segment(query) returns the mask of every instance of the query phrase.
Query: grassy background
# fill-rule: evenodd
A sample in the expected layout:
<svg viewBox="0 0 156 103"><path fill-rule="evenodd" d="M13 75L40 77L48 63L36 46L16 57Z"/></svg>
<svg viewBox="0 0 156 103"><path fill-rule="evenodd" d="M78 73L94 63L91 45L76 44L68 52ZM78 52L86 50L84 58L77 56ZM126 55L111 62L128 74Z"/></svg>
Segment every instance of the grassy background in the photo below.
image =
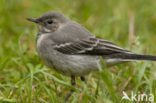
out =
<svg viewBox="0 0 156 103"><path fill-rule="evenodd" d="M78 22L90 30L94 35L111 41L127 49L137 53L156 55L156 46L155 48L156 40L156 1L154 0L81 0L33 0L0 0L0 70L0 103L7 103L61 103L71 87L70 84L70 78L64 76L46 67L37 54L35 44L35 39L37 32L37 27L33 24L25 20L28 17L37 17L50 10L56 11L60 11L73 20ZM79 78L77 80L77 89L73 96L68 101L72 103L90 103L94 102L99 103L118 103L122 102L127 103L132 103L125 100L121 101L123 91L130 95L132 91L136 93L144 93L148 94L152 93L156 97L156 63L152 62L139 62L137 63L128 63L105 69L100 72L89 74L87 77L86 83L81 82Z"/></svg>

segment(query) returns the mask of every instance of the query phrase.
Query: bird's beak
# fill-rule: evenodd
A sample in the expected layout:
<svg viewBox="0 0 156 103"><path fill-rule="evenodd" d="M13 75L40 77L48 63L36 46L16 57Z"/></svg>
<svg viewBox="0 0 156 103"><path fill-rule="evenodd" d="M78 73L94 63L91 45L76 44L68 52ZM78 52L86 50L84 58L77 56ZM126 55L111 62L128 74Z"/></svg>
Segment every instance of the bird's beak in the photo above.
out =
<svg viewBox="0 0 156 103"><path fill-rule="evenodd" d="M27 18L27 20L35 23L39 23L39 20L36 18Z"/></svg>

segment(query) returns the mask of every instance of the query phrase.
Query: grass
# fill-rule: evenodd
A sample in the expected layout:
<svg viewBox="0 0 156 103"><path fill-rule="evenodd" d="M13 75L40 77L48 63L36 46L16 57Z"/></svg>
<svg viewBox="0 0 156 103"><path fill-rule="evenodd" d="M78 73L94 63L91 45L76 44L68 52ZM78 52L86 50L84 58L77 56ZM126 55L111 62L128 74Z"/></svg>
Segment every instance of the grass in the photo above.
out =
<svg viewBox="0 0 156 103"><path fill-rule="evenodd" d="M156 55L156 49L155 45L156 39L156 1L152 0L113 0L105 1L107 0L99 0L95 2L95 0L81 0L77 1L69 0L39 0L41 1L35 0L0 0L0 15L1 13L0 22L0 102L3 103L61 103L71 88L75 89L70 86L70 78L64 76L45 66L38 56L37 51L36 53L35 39L37 32L37 27L25 19L28 17L37 17L43 14L44 12L52 10L59 11L63 13L70 18L78 22L90 30L94 35L111 41L127 49L137 53L146 54L151 54ZM100 72L92 73L86 76L86 83L81 82L81 80L77 77L77 87L73 96L69 100L70 103L90 103L94 102L99 103L118 103L122 102L127 103L134 103L131 101L125 100L121 100L123 95L122 92L125 91L130 96L132 91L135 93L144 93L148 94L152 93L156 99L156 63L152 62L140 62L136 63L128 63L116 66L110 68L106 68Z"/></svg>

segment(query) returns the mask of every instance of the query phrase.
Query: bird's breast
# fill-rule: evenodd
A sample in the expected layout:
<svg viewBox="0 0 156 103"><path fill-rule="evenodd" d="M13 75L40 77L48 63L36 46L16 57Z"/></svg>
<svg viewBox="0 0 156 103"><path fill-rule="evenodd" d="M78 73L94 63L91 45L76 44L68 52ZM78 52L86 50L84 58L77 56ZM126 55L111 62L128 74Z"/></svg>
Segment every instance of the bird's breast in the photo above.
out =
<svg viewBox="0 0 156 103"><path fill-rule="evenodd" d="M44 39L45 39L47 35L45 34L40 34L39 36L38 34L37 41L37 47L39 47Z"/></svg>

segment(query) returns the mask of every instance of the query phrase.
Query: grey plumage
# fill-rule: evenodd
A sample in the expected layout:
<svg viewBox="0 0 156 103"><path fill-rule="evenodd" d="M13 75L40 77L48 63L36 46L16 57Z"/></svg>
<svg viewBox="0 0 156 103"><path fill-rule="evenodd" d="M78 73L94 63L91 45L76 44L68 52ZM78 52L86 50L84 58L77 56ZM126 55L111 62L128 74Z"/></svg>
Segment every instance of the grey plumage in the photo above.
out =
<svg viewBox="0 0 156 103"><path fill-rule="evenodd" d="M94 36L85 28L79 24L69 19L62 14L61 13L52 11L53 12L48 12L38 18L28 18L28 20L37 23L39 28L39 32L37 38L37 50L39 54L39 55L48 66L65 75L72 76L82 76L91 72L92 71L98 71L97 62L102 66L103 66L101 62L100 57L102 57L106 63L107 66L111 66L116 64L125 62L130 61L145 60L156 61L156 56L144 55L139 55L124 49L106 40L98 38Z"/></svg>
<svg viewBox="0 0 156 103"><path fill-rule="evenodd" d="M29 18L28 20L32 21L37 23L39 27L39 33L37 39L37 46L38 52L40 56L48 66L53 68L57 71L63 74L71 76L72 75L77 76L81 76L89 73L89 72L98 70L97 66L97 62L101 63L100 60L100 55L105 61L107 66L111 66L120 63L127 61L148 60L155 61L156 57L155 56L145 55L141 55L133 53L118 46L106 40L98 38L92 35L89 31L79 24L75 22L70 20L62 14L61 13L52 11L53 12L48 12L36 19L33 19ZM49 25L49 22L53 22L51 23Z"/></svg>

